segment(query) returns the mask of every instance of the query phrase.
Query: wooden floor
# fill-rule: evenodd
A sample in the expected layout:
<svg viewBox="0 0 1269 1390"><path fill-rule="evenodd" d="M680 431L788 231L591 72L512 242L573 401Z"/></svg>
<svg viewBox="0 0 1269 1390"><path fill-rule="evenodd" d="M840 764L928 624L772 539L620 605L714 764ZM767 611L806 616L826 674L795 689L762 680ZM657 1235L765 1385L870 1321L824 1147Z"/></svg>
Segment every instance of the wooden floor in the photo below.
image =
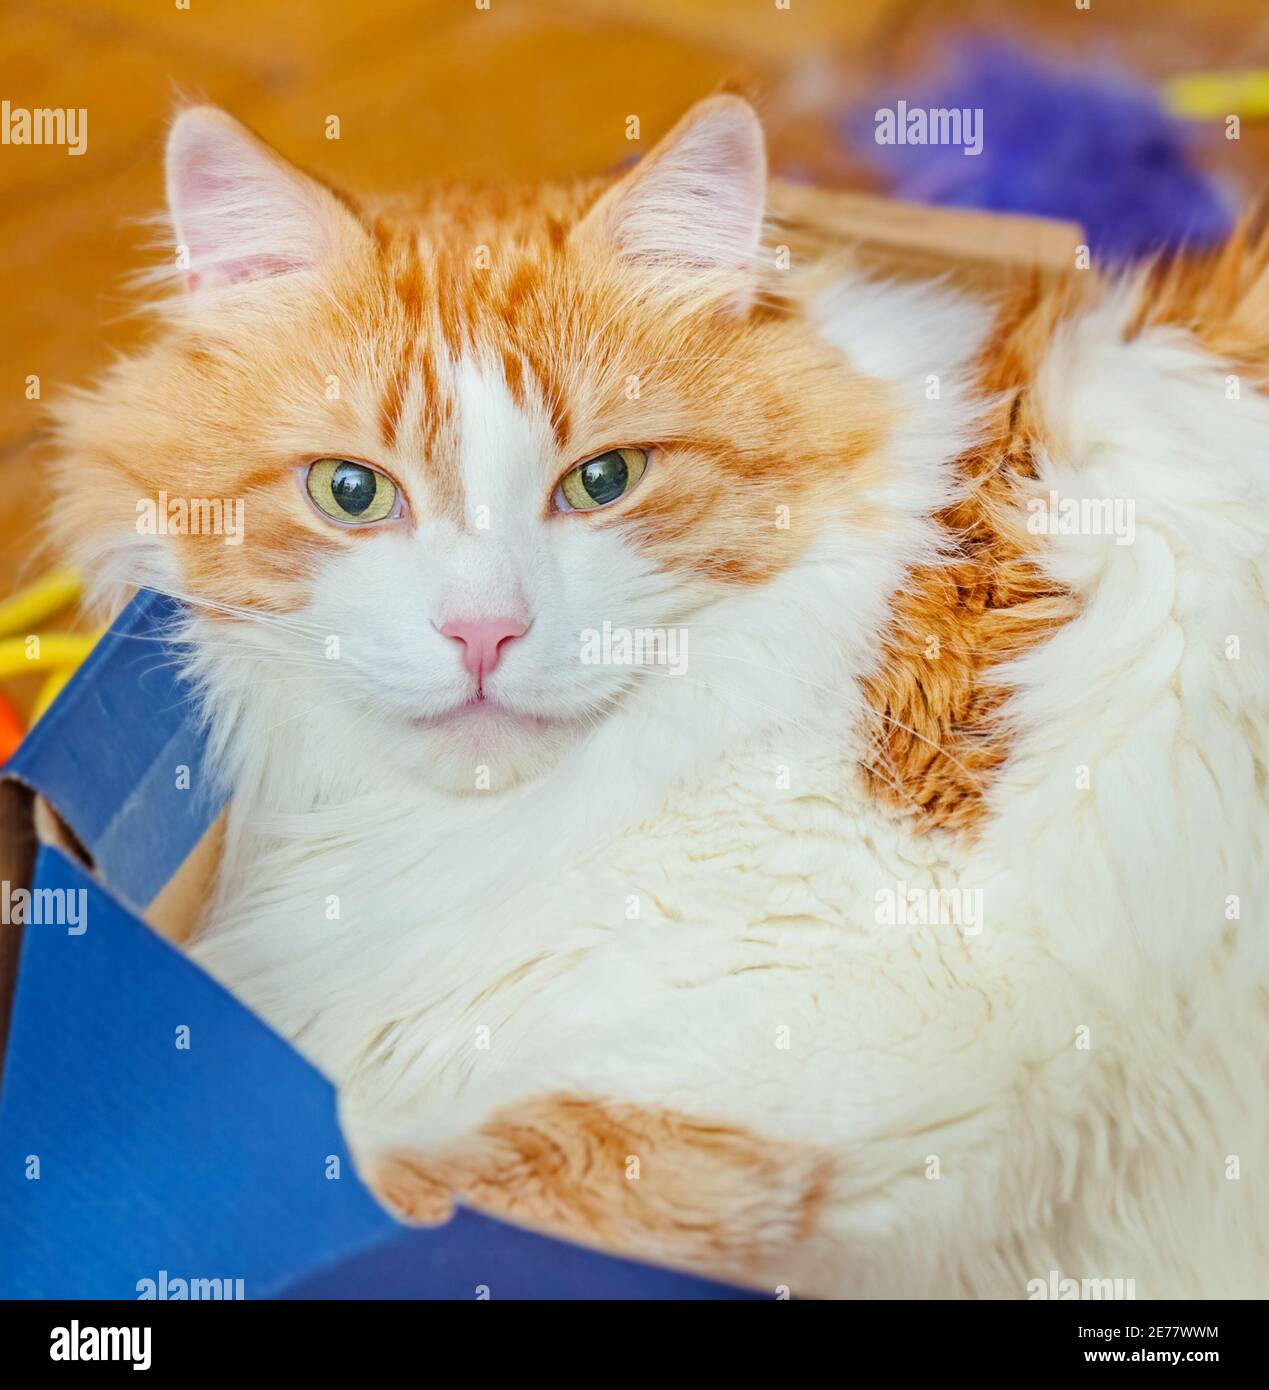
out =
<svg viewBox="0 0 1269 1390"><path fill-rule="evenodd" d="M1056 50L1111 56L1155 77L1192 69L1269 62L1269 11L1262 0L1097 0L1084 12L1067 0L786 0L711 0L246 0L105 0L10 0L0 18L0 95L15 105L88 108L88 151L76 158L55 147L0 147L0 292L5 330L0 339L0 595L30 571L43 496L26 447L40 432L43 405L88 376L137 332L122 281L152 255L138 219L161 206L160 159L166 119L178 99L206 99L228 107L300 163L360 190L387 189L430 176L493 177L567 176L607 170L630 156L625 117L640 115L644 150L693 100L729 80L756 98L767 120L775 169L841 187L861 182L830 134L831 108L886 72L909 70L941 47L949 27L1004 29ZM1269 166L1269 138L1260 131L1242 144L1240 183L1254 185ZM339 116L340 139L326 139L327 117ZM27 399L31 376L39 377L41 401Z"/></svg>

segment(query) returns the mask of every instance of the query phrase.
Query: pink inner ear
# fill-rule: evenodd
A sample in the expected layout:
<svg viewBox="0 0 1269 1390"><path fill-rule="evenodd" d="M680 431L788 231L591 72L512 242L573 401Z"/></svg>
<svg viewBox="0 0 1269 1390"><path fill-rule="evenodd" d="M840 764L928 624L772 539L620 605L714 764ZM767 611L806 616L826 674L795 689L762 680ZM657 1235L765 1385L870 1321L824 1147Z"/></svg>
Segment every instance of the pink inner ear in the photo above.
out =
<svg viewBox="0 0 1269 1390"><path fill-rule="evenodd" d="M260 256L236 261L223 262L205 279L192 269L186 276L189 288L196 291L203 283L229 285L284 275L303 268L305 263L297 261L289 261L279 257Z"/></svg>
<svg viewBox="0 0 1269 1390"><path fill-rule="evenodd" d="M749 269L759 248L765 200L765 158L760 127L748 106L738 103L708 111L667 145L653 152L646 169L638 168L612 210L611 234L625 255L650 263L673 264L689 269Z"/></svg>
<svg viewBox="0 0 1269 1390"><path fill-rule="evenodd" d="M239 128L230 125L227 119L195 112L182 117L173 130L168 149L168 199L178 243L187 247L190 263L186 280L191 289L229 285L281 275L314 264L325 240L321 206L301 180Z"/></svg>

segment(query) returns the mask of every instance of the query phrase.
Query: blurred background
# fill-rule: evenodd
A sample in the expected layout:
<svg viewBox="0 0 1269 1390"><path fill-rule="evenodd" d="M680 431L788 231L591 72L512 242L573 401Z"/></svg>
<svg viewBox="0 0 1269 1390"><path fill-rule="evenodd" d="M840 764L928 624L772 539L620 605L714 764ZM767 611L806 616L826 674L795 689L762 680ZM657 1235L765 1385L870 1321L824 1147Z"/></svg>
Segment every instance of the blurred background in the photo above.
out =
<svg viewBox="0 0 1269 1390"><path fill-rule="evenodd" d="M610 171L650 147L692 102L726 82L755 100L766 123L775 173L831 188L868 190L923 201L1028 211L1080 221L1104 258L1130 260L1160 244L1212 242L1269 182L1269 2L1260 0L629 0L8 0L0 20L0 96L13 107L87 108L88 146L78 157L59 147L0 144L0 285L6 328L0 343L0 600L57 558L35 554L42 498L35 454L45 404L95 370L143 329L129 314L124 278L154 255L137 220L161 207L164 124L180 99L223 104L301 165L360 192L390 190L431 176L480 180L562 178ZM895 100L983 108L984 153L877 146L872 114ZM4 719L26 721L45 676L0 666L0 758L4 757ZM626 140L627 116L639 115L641 141ZM73 627L73 606L57 622Z"/></svg>

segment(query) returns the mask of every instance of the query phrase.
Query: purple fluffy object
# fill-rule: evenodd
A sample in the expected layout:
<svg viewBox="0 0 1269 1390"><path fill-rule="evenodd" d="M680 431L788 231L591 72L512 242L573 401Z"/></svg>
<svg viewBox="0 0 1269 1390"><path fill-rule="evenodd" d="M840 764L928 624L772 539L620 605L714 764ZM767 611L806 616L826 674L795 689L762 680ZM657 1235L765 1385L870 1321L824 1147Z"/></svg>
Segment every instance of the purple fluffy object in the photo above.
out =
<svg viewBox="0 0 1269 1390"><path fill-rule="evenodd" d="M1123 262L1184 246L1199 250L1224 240L1235 218L1231 200L1190 162L1191 137L1186 125L1168 114L1150 88L1117 70L1084 68L1043 60L1014 45L995 41L965 42L946 75L913 92L889 91L843 116L843 133L856 151L887 180L892 195L912 201L1049 216L1077 221L1084 227L1092 253L1104 261ZM909 110L943 108L981 110L981 153L969 154L962 144L878 144L879 111L896 109L902 99Z"/></svg>

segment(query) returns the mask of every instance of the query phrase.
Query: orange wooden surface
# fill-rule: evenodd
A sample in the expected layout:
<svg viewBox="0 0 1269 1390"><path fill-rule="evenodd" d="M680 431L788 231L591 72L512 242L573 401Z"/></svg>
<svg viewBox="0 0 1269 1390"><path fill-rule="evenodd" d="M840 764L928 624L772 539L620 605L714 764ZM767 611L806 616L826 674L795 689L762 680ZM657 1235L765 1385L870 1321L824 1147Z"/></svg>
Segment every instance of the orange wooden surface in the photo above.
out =
<svg viewBox="0 0 1269 1390"><path fill-rule="evenodd" d="M137 220L161 205L160 159L166 119L178 97L212 100L229 108L300 163L364 191L387 189L429 176L532 178L601 172L651 144L691 102L729 80L754 98L768 121L774 168L842 187L863 183L830 136L830 107L884 74L911 70L938 52L952 26L1004 31L1061 51L1110 56L1155 78L1194 69L1269 63L1269 10L1261 0L1095 0L1086 12L1063 0L786 0L670 0L466 0L187 0L57 0L11 0L0 19L0 94L15 106L88 108L88 149L78 158L57 147L0 146L0 294L5 330L0 339L0 594L38 566L32 551L44 498L28 446L39 437L43 404L87 377L137 332L123 279L154 255ZM1244 188L1261 182L1269 161L1269 135L1262 126L1226 154ZM626 117L640 116L643 140L635 147L625 139ZM41 401L28 400L27 378L39 376ZM325 138L330 115L340 117L340 139Z"/></svg>

